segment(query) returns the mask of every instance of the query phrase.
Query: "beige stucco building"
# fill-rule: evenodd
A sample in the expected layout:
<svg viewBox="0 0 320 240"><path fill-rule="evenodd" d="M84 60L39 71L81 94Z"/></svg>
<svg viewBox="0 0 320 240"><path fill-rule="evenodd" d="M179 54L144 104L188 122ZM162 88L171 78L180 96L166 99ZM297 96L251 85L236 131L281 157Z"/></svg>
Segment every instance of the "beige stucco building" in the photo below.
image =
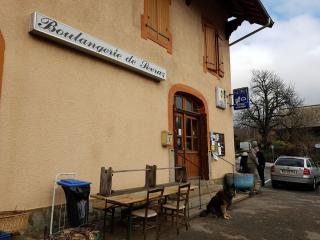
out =
<svg viewBox="0 0 320 240"><path fill-rule="evenodd" d="M0 188L2 192L0 199L0 211L17 209L33 209L47 207L51 204L53 182L56 174L63 172L75 172L78 178L92 182L91 192L99 191L100 169L103 165L117 170L145 168L146 164L155 165L159 168L167 168L185 164L189 176L200 176L205 179L221 179L225 173L232 172L231 166L222 160L214 160L211 151L234 163L233 122L229 96L232 92L230 71L229 36L244 19L264 26L268 24L268 15L259 0L226 1L144 0L99 0L91 1L69 0L9 0L0 0L0 77L1 81L0 116ZM113 188L118 189L143 186L145 177L143 171L113 174ZM135 57L154 64L154 68L144 65L136 66L110 59L108 50L95 48L94 44L101 46L108 44ZM35 12L41 13L47 20L39 19L42 36L30 32L31 15ZM168 169L157 172L157 183L164 183L174 180L174 171ZM162 141L162 131L173 137L165 147ZM83 41L70 33L71 29L82 33ZM60 28L61 23L68 25L70 31ZM231 16L237 21L227 23ZM47 25L56 20L57 25Z"/></svg>

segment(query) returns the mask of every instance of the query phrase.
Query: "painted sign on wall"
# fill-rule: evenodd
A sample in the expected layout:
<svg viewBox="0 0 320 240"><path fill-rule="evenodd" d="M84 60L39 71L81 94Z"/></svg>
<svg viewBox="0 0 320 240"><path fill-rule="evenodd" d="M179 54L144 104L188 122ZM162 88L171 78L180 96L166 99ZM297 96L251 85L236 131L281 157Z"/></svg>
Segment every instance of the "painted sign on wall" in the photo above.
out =
<svg viewBox="0 0 320 240"><path fill-rule="evenodd" d="M249 92L248 87L243 87L245 88L234 89L233 92L233 104L234 110L248 109L249 107Z"/></svg>
<svg viewBox="0 0 320 240"><path fill-rule="evenodd" d="M76 49L87 53L130 69L139 72L157 80L158 81L166 80L166 70L146 60L142 59L124 51L90 35L55 20L42 14L36 12L32 14L30 28L29 32L52 40Z"/></svg>

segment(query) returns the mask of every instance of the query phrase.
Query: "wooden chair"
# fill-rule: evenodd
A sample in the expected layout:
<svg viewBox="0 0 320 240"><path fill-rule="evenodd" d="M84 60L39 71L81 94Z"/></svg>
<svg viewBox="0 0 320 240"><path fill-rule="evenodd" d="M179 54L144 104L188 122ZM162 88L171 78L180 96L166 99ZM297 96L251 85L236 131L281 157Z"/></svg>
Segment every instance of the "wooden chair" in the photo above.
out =
<svg viewBox="0 0 320 240"><path fill-rule="evenodd" d="M146 231L150 229L157 228L156 239L159 239L159 236L161 224L161 210L163 195L164 188L162 187L163 188L148 189L147 192L147 197L146 202L144 208L139 209L132 212L132 216L142 220L144 239L146 239ZM156 220L153 223L152 220Z"/></svg>
<svg viewBox="0 0 320 240"><path fill-rule="evenodd" d="M177 235L179 235L179 225L185 225L186 229L187 230L188 230L189 224L189 218L188 214L187 214L189 201L190 183L186 183L184 184L180 184L178 188L178 192L175 201L168 202L165 204L163 206L165 216L169 216L170 215L172 219L172 224L174 221L174 217L176 220ZM167 213L167 210L171 211L171 213Z"/></svg>

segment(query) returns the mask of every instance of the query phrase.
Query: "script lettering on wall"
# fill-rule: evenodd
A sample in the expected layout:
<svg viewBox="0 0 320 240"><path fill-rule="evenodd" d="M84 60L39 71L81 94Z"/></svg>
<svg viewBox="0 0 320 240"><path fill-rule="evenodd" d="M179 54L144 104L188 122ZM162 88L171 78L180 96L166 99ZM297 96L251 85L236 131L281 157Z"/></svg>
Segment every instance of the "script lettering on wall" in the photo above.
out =
<svg viewBox="0 0 320 240"><path fill-rule="evenodd" d="M57 20L51 18L37 12L34 12L31 17L31 23L29 32L36 35L53 40L60 43L95 56L122 66L141 73L150 77L158 81L162 81L166 79L166 70L148 61L135 56L109 44L88 34L57 21Z"/></svg>

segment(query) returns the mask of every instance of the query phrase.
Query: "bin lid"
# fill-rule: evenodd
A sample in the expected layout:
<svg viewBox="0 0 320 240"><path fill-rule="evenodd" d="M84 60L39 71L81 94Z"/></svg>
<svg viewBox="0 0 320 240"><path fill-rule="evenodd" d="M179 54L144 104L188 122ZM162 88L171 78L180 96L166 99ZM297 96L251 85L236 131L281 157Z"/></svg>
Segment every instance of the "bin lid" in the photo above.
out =
<svg viewBox="0 0 320 240"><path fill-rule="evenodd" d="M75 179L62 179L58 181L57 184L62 186L73 187L77 187L90 185L92 183L84 181Z"/></svg>

